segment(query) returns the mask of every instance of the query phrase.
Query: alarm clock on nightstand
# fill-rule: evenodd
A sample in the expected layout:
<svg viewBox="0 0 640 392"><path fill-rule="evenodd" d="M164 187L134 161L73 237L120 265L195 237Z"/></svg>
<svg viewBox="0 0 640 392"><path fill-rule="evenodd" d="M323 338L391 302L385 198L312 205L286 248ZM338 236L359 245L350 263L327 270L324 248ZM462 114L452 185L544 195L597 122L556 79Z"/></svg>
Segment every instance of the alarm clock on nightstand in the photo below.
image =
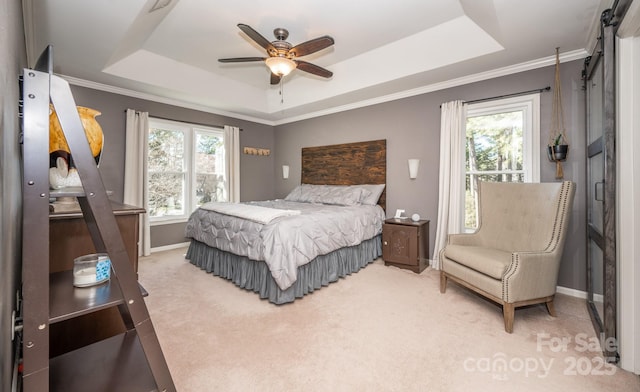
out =
<svg viewBox="0 0 640 392"><path fill-rule="evenodd" d="M416 213L414 213L411 217L412 221L417 222L420 220L420 215Z"/></svg>

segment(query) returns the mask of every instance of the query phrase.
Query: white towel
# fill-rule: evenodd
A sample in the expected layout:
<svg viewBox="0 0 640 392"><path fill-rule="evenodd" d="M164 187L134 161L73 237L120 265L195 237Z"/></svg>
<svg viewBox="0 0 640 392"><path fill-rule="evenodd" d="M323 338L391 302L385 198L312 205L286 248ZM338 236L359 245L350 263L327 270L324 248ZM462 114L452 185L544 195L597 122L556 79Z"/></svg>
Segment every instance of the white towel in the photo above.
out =
<svg viewBox="0 0 640 392"><path fill-rule="evenodd" d="M255 205L239 203L210 202L201 206L200 208L221 213L227 215L233 216L245 219L264 224L267 224L276 218L284 216L300 215L300 210L289 210L277 209Z"/></svg>

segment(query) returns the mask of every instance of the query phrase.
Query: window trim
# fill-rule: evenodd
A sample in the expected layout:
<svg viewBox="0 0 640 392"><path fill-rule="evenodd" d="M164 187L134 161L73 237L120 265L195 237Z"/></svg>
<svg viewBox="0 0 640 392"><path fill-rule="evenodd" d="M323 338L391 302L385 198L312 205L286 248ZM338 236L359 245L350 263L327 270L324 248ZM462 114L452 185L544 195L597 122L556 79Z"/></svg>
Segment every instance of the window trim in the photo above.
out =
<svg viewBox="0 0 640 392"><path fill-rule="evenodd" d="M466 105L465 116L465 127L464 134L466 135L466 124L468 117L472 117L504 112L506 111L522 109L524 113L523 119L525 128L523 130L523 165L527 162L531 164L531 169L528 173L525 169L525 182L540 182L540 93L521 95L520 96L481 102ZM466 159L464 155L463 156L464 177L469 173L466 170ZM532 130L527 133L527 129ZM466 144L466 137L464 139Z"/></svg>
<svg viewBox="0 0 640 392"><path fill-rule="evenodd" d="M171 130L182 131L184 134L184 141L185 145L184 154L185 190L184 200L185 198L184 206L185 214L178 216L169 216L153 217L149 215L149 226L156 226L183 223L187 222L189 217L195 208L196 197L193 191L195 186L195 156L194 158L196 138L195 136L196 132L218 134L224 141L225 137L224 129L215 127L211 127L203 125L165 119L149 116L149 133L152 128L165 127ZM225 161L225 192L228 198L228 170L226 160ZM145 164L145 178L149 179L149 170Z"/></svg>

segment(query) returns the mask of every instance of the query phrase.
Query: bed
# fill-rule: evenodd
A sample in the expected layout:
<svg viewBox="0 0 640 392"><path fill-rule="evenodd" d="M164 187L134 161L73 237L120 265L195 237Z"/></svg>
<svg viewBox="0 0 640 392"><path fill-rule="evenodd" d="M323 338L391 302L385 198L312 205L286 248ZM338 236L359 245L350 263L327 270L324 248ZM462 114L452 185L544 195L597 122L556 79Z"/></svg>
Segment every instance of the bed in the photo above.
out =
<svg viewBox="0 0 640 392"><path fill-rule="evenodd" d="M209 203L194 211L188 221L185 234L191 241L186 257L194 265L214 275L230 280L239 287L256 292L260 297L276 304L289 303L357 271L369 264L382 254L381 233L385 217L386 191L386 140L302 148L302 164L301 183L283 199L240 203Z"/></svg>

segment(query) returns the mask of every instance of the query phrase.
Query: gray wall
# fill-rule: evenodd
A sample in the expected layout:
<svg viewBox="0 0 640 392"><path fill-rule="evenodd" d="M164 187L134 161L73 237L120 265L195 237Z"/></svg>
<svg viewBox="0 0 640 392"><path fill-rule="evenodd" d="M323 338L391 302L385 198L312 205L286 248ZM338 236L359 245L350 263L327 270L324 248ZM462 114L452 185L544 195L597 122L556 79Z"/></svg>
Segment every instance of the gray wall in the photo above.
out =
<svg viewBox="0 0 640 392"><path fill-rule="evenodd" d="M391 216L397 208L405 209L408 215L416 212L430 221L430 253L433 249L437 219L439 162L440 104L454 99L471 100L553 86L554 80L554 66L543 68L385 103L298 122L277 126L275 134L276 164L275 197L283 197L300 182L300 151L302 147L380 139L387 139L387 215ZM584 96L581 79L582 60L561 64L561 75L565 122L570 142L569 160L564 165L565 179L575 181L578 187L570 227L570 232L561 267L559 285L581 290L586 290L585 233L586 218L585 213ZM552 91L541 94L541 181L555 181L555 165L547 160L545 150L551 118ZM411 181L408 176L407 158L417 158L421 160L418 177ZM288 180L282 179L280 168L284 163L290 165L290 176Z"/></svg>
<svg viewBox="0 0 640 392"><path fill-rule="evenodd" d="M216 126L231 125L244 129L240 134L241 149L245 146L257 147L273 149L273 127L266 125L184 108L77 86L70 86L77 105L94 108L102 113L97 119L103 129L105 144L99 167L106 189L113 191L112 199L121 202L123 198L124 182L125 124L125 110L129 108L149 112L150 116L156 116L175 120ZM274 176L274 155L258 157L242 154L240 163L241 177L240 192L242 201L271 199L274 193L274 184L271 180ZM158 247L186 242L183 234L185 223L171 225L153 226L151 230L151 247Z"/></svg>
<svg viewBox="0 0 640 392"><path fill-rule="evenodd" d="M0 97L0 257L0 391L11 391L13 353L11 313L14 309L16 291L18 286L21 262L21 223L22 217L21 204L21 183L19 135L20 125L18 114L18 106L19 92L18 77L26 66L25 42L22 21L22 6L20 0L1 0L0 6Z"/></svg>
<svg viewBox="0 0 640 392"><path fill-rule="evenodd" d="M124 109L129 108L147 111L153 115L179 120L217 125L237 125L245 130L241 133L241 146L269 148L273 151L269 157L241 155L241 197L243 201L269 199L283 197L300 182L300 152L303 147L378 139L387 139L387 210L389 216L398 208L404 208L410 214L417 212L425 219L430 219L430 250L432 251L435 237L438 197L439 136L440 128L440 103L456 99L472 100L552 86L554 81L554 67L543 68L349 111L274 127L76 86L71 86L77 104L92 107L103 112L98 118L105 132L105 149L100 168L107 188L113 190L115 200L122 200L124 162ZM569 159L564 165L565 179L575 181L578 187L570 227L570 233L560 271L559 285L580 290L586 290L585 213L584 96L581 79L582 60L562 64L561 71L565 124L571 145ZM551 116L552 91L541 94L541 181L555 181L555 165L547 161L545 150ZM152 248L186 241L183 235L184 224L152 227ZM418 178L413 181L408 178L407 158L421 158ZM289 179L283 180L280 167L287 163L291 170Z"/></svg>

